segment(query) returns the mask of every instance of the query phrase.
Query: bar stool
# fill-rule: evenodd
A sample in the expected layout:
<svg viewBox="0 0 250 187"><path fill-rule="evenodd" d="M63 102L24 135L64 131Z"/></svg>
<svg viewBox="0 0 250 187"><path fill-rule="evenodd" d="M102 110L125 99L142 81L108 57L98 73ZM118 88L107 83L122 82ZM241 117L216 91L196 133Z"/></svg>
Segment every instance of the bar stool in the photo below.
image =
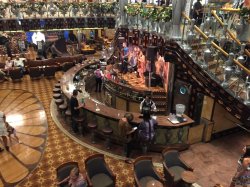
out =
<svg viewBox="0 0 250 187"><path fill-rule="evenodd" d="M56 99L55 102L58 108L62 103L63 105L64 101L63 99Z"/></svg>
<svg viewBox="0 0 250 187"><path fill-rule="evenodd" d="M59 105L59 110L63 116L64 114L65 116L65 113L68 107L66 103L62 103L64 104Z"/></svg>
<svg viewBox="0 0 250 187"><path fill-rule="evenodd" d="M91 133L91 141L94 145L96 143L95 140L95 129L97 128L97 124L92 122L91 122L89 123L88 124L88 128L90 129Z"/></svg>
<svg viewBox="0 0 250 187"><path fill-rule="evenodd" d="M82 128L81 129L82 135L84 134L83 123L84 121L84 117L80 116L76 117L73 117L73 120L77 123L78 127Z"/></svg>
<svg viewBox="0 0 250 187"><path fill-rule="evenodd" d="M60 83L56 83L54 87L57 88L61 89L61 84Z"/></svg>
<svg viewBox="0 0 250 187"><path fill-rule="evenodd" d="M53 98L56 99L60 99L61 98L61 94L59 93L55 93L54 95L53 93Z"/></svg>
<svg viewBox="0 0 250 187"><path fill-rule="evenodd" d="M68 118L69 119L71 120L71 118L72 114L71 116L71 110L67 109L69 110L66 110L65 115L66 122Z"/></svg>
<svg viewBox="0 0 250 187"><path fill-rule="evenodd" d="M56 93L61 93L61 89L59 88L54 88L53 91L54 95Z"/></svg>
<svg viewBox="0 0 250 187"><path fill-rule="evenodd" d="M110 140L111 142L110 137L113 133L113 132L112 128L108 127L104 127L102 130L103 133L106 138L105 145L106 143L106 149L108 149L109 151L110 147Z"/></svg>

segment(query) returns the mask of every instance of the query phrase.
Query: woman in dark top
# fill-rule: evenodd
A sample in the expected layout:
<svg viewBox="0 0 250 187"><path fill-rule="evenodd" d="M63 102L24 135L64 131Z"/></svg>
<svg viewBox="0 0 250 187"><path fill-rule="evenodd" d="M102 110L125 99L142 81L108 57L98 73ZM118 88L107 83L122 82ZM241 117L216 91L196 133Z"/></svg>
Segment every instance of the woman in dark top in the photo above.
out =
<svg viewBox="0 0 250 187"><path fill-rule="evenodd" d="M72 120L72 128L75 133L77 133L79 131L76 123L74 119L74 118L79 116L80 112L79 108L80 109L83 105L79 105L77 98L78 92L78 90L73 90L73 95L71 97L70 101L70 105Z"/></svg>

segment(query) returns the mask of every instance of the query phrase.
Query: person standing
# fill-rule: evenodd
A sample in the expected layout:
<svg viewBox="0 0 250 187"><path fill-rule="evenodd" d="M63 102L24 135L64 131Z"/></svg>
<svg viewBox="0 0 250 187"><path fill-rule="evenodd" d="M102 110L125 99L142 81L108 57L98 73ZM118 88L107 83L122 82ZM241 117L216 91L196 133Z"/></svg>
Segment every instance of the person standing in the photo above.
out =
<svg viewBox="0 0 250 187"><path fill-rule="evenodd" d="M96 83L96 87L95 92L99 91L100 92L101 92L101 88L102 84L103 73L101 69L100 70L100 65L97 65L97 68L94 72Z"/></svg>
<svg viewBox="0 0 250 187"><path fill-rule="evenodd" d="M128 69L127 65L128 67L128 62L129 48L127 46L126 42L123 42L122 47L123 45L122 54L123 52L122 57L122 71L121 72L125 74L127 73Z"/></svg>
<svg viewBox="0 0 250 187"><path fill-rule="evenodd" d="M202 20L202 8L203 8L201 3L200 0L196 0L198 1L194 4L193 9L193 17L196 21L196 24L199 26L201 24Z"/></svg>
<svg viewBox="0 0 250 187"><path fill-rule="evenodd" d="M124 143L124 152L126 157L129 158L131 152L132 146L132 140L133 140L132 136L136 129L137 128L132 128L131 123L134 117L133 114L129 113L126 113L123 118L122 117L119 121L119 135ZM126 158L125 162L130 164L131 162L132 164L131 160L127 159Z"/></svg>
<svg viewBox="0 0 250 187"><path fill-rule="evenodd" d="M84 106L83 105L79 105L77 97L78 93L78 90L73 90L73 93L70 99L70 107L71 111L72 123L72 128L75 133L78 133L79 131L77 124L74 119L75 118L79 117L80 113L80 108Z"/></svg>
<svg viewBox="0 0 250 187"><path fill-rule="evenodd" d="M156 111L156 107L155 103L154 103L149 95L146 95L144 100L140 103L140 110L142 114L147 113L151 114L151 112Z"/></svg>
<svg viewBox="0 0 250 187"><path fill-rule="evenodd" d="M4 113L2 112L0 112L0 138L1 136L6 150L9 151L9 148L7 138L8 134L6 126L6 117ZM3 151L2 147L1 149L0 147L0 152Z"/></svg>
<svg viewBox="0 0 250 187"><path fill-rule="evenodd" d="M158 123L155 119L151 118L150 113L144 113L143 116L143 120L139 125L138 129L138 133L139 139L142 144L143 153L146 153L147 151L147 145L152 143L154 139L155 135L155 129L158 124Z"/></svg>
<svg viewBox="0 0 250 187"><path fill-rule="evenodd" d="M250 185L250 151L250 146L248 145L243 148L243 153L239 161L238 160L239 165L237 169L237 171L231 182L230 187L236 187L234 186L238 185L245 187L248 187L246 186Z"/></svg>

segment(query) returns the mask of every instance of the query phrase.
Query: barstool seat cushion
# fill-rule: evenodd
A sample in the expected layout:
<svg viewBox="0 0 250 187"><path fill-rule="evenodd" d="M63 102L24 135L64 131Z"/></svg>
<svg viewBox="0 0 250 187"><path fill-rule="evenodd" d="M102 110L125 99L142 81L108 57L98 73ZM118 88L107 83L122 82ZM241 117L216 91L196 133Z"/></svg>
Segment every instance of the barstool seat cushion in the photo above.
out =
<svg viewBox="0 0 250 187"><path fill-rule="evenodd" d="M97 124L93 123L88 123L88 127L91 129L93 129L97 128Z"/></svg>
<svg viewBox="0 0 250 187"><path fill-rule="evenodd" d="M61 94L59 93L55 93L54 95L53 93L53 98L56 99L60 99L61 98Z"/></svg>
<svg viewBox="0 0 250 187"><path fill-rule="evenodd" d="M71 111L69 110L68 109L65 113L66 116L71 116Z"/></svg>
<svg viewBox="0 0 250 187"><path fill-rule="evenodd" d="M59 105L63 104L64 100L62 99L56 99L55 102L58 106Z"/></svg>
<svg viewBox="0 0 250 187"><path fill-rule="evenodd" d="M67 110L67 108L68 108L66 104L61 104L60 106L59 104L59 109L62 110Z"/></svg>
<svg viewBox="0 0 250 187"><path fill-rule="evenodd" d="M113 133L113 132L112 128L108 127L106 127L102 129L102 131L105 135L109 135Z"/></svg>
<svg viewBox="0 0 250 187"><path fill-rule="evenodd" d="M73 120L79 123L83 122L84 121L84 117L78 116L80 117L73 117Z"/></svg>
<svg viewBox="0 0 250 187"><path fill-rule="evenodd" d="M60 90L61 86L60 83L56 83L55 86L55 88L59 88Z"/></svg>
<svg viewBox="0 0 250 187"><path fill-rule="evenodd" d="M53 93L60 93L61 91L61 89L59 88L54 88L53 91Z"/></svg>

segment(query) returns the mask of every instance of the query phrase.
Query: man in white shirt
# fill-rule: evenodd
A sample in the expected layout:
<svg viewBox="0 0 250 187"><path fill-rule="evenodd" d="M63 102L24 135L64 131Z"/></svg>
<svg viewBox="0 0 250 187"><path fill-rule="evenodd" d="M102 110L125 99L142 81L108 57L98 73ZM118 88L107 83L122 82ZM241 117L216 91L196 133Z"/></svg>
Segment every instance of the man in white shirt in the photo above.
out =
<svg viewBox="0 0 250 187"><path fill-rule="evenodd" d="M16 59L14 61L14 66L17 67L24 67L24 63L23 62L24 58L19 58L19 56L16 56Z"/></svg>
<svg viewBox="0 0 250 187"><path fill-rule="evenodd" d="M7 71L7 75L9 75L9 69L10 71L13 67L13 60L11 60L11 57L8 57L5 63L5 70Z"/></svg>
<svg viewBox="0 0 250 187"><path fill-rule="evenodd" d="M19 55L17 55L15 60L14 61L14 67L17 67L21 69L21 73L23 74L25 70L24 66L24 62L22 62L26 59L24 58L19 58Z"/></svg>
<svg viewBox="0 0 250 187"><path fill-rule="evenodd" d="M156 107L155 103L154 103L149 95L146 95L144 100L140 103L140 110L142 114L146 113L150 113L149 114L153 111L155 112L156 111Z"/></svg>

